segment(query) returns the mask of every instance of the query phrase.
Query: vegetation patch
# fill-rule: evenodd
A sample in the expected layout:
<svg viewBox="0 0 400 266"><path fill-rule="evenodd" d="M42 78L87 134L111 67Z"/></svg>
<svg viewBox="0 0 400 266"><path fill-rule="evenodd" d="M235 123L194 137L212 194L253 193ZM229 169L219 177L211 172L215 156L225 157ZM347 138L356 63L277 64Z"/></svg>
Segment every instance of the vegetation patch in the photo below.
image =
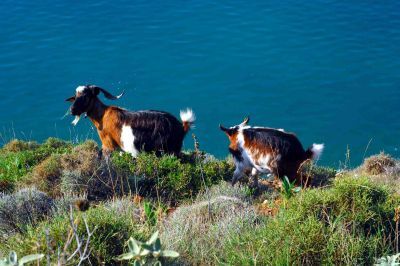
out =
<svg viewBox="0 0 400 266"><path fill-rule="evenodd" d="M61 161L61 154L52 154L40 163L33 168L32 172L27 174L25 178L19 182L19 187L33 186L53 197L59 196L61 195L60 186L60 177L62 172L60 167Z"/></svg>
<svg viewBox="0 0 400 266"><path fill-rule="evenodd" d="M179 207L173 213L166 221L163 226L161 237L162 242L170 249L175 250L181 254L178 264L198 265L213 264L218 263L215 261L220 255L220 251L226 243L225 241L233 235L240 234L244 227L251 225L254 226L257 222L257 216L254 208L250 203L250 199L248 195L248 189L244 187L234 187L223 181L222 183L211 188L211 190L200 194L193 203Z"/></svg>
<svg viewBox="0 0 400 266"><path fill-rule="evenodd" d="M194 197L200 192L210 185L218 183L222 180L230 180L234 169L232 164L225 160L218 160L209 156L201 157L197 160L194 153L184 155L182 159L169 155L158 157L154 154L149 154L143 153L134 159L128 154L123 154L113 153L112 162L117 173L129 176L131 190L137 194L155 199L161 199L166 202L174 204L185 199L189 199Z"/></svg>
<svg viewBox="0 0 400 266"><path fill-rule="evenodd" d="M126 240L131 236L139 240L145 240L151 233L152 229L141 225L140 221L136 219L132 219L136 214L133 206L122 212L116 208L114 204L106 203L90 209L86 212L74 212L74 222L77 226L78 235L86 236L86 228L83 221L85 217L89 229L93 231L91 238L90 245L91 249L90 258L91 263L95 265L112 265L116 263L114 258L123 253ZM70 219L70 215L67 211L66 213L56 216L49 220L44 221L36 226L29 226L25 233L18 234L9 238L7 242L0 244L0 249L5 255L9 250L13 250L20 254L28 254L35 253L50 254L52 261L57 261L57 252L59 247L65 247L69 234L71 234ZM76 243L74 242L68 246L67 254L71 255L76 248ZM75 266L77 261L71 261L70 264ZM48 239L46 239L46 230L48 233Z"/></svg>
<svg viewBox="0 0 400 266"><path fill-rule="evenodd" d="M169 258L166 264L194 265L370 265L378 259L396 261L400 232L400 162L385 154L381 154L366 159L363 165L356 169L338 173L333 169L304 163L299 171L308 186L302 188L285 181L280 189L272 189L265 180L259 190L251 189L245 184L233 186L229 183L235 167L230 160L220 160L198 150L184 153L179 157L167 155L158 157L150 153L140 153L135 159L126 153L114 152L110 158L100 160L98 156L99 148L96 142L89 140L76 146L58 139L51 138L41 144L15 140L0 149L0 253L0 257L10 258L13 253L22 258L30 254L36 254L57 264L76 265L83 261L83 265L117 265L126 261L141 263L152 260L158 260L160 253ZM87 244L90 248L85 251L83 246L77 251L78 246Z"/></svg>
<svg viewBox="0 0 400 266"><path fill-rule="evenodd" d="M5 145L0 152L0 191L6 192L14 189L17 182L21 181L24 176L32 171L34 167L51 155L58 154L64 154L68 152L72 149L72 145L64 141L53 138L49 138L46 142L40 145L33 142L26 142L15 140Z"/></svg>
<svg viewBox="0 0 400 266"><path fill-rule="evenodd" d="M395 166L396 165L396 161L390 156L382 152L381 154L371 156L371 157L365 159L363 166L362 164L362 168L365 172L365 173L373 175L377 175L385 173L387 169Z"/></svg>
<svg viewBox="0 0 400 266"><path fill-rule="evenodd" d="M337 172L335 169L327 167L316 166L312 161L307 161L302 165L300 167L299 172L301 176L301 181L302 179L303 183L310 187L320 187L328 185L333 181L335 177Z"/></svg>
<svg viewBox="0 0 400 266"><path fill-rule="evenodd" d="M0 194L0 240L4 239L14 233L22 233L26 231L28 226L34 226L42 220L51 216L54 206L54 202L52 198L48 197L46 194L35 189L23 189L13 194Z"/></svg>
<svg viewBox="0 0 400 266"><path fill-rule="evenodd" d="M3 146L2 151L5 152L19 152L28 150L32 150L36 149L40 146L37 142L31 141L24 141L15 139L13 140L12 140Z"/></svg>
<svg viewBox="0 0 400 266"><path fill-rule="evenodd" d="M279 211L277 215L256 226L248 226L243 229L240 234L234 235L229 239L225 239L226 244L221 252L222 256L217 259L221 262L231 264L233 263L247 265L256 263L262 265L268 264L279 265L316 265L320 264L371 265L374 261L377 254L393 254L396 249L394 242L394 208L400 204L398 196L391 194L385 187L374 184L367 178L355 178L351 175L335 180L331 188L305 190L287 201Z"/></svg>

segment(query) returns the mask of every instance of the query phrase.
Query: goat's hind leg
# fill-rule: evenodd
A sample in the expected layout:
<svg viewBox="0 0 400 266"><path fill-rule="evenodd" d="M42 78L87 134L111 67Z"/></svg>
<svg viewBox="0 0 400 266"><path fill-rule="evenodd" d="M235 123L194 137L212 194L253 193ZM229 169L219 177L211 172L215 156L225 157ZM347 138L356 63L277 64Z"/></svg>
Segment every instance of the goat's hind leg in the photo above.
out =
<svg viewBox="0 0 400 266"><path fill-rule="evenodd" d="M256 188L258 188L258 170L254 167L253 167L251 172L251 176L252 182L251 187Z"/></svg>

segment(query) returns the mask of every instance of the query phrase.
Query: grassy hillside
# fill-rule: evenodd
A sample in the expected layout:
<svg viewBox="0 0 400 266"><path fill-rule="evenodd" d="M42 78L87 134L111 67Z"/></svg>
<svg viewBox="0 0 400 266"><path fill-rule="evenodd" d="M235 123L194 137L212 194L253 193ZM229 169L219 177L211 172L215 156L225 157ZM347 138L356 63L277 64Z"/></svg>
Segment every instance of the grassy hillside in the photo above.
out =
<svg viewBox="0 0 400 266"><path fill-rule="evenodd" d="M20 256L36 253L46 254L39 265L62 263L68 265L125 265L125 262L116 260L117 256L129 250L127 240L131 237L139 241L146 241L155 231L159 231L162 247L180 253L177 259L161 259L163 264L190 265L320 265L371 265L380 257L398 253L398 228L400 199L399 194L400 162L383 153L368 159L359 168L337 173L334 169L306 165L302 171L313 187L299 190L286 183L286 188L275 189L265 180L259 190L250 189L245 182L234 187L227 183L231 178L234 167L230 159L220 160L201 152L187 152L179 159L172 156L157 157L152 154L141 154L136 160L127 154L114 153L108 161L97 159L98 147L94 141L86 141L78 146L51 137L43 144L14 140L4 146L0 151L0 257L7 256L12 249ZM84 252L86 243L88 253Z"/></svg>

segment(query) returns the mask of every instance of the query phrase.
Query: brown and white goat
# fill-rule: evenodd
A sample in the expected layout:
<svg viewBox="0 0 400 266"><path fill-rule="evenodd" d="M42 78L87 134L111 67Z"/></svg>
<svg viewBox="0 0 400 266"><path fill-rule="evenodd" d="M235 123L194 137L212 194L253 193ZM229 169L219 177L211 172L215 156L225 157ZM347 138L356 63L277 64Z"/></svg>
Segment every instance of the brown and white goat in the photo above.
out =
<svg viewBox="0 0 400 266"><path fill-rule="evenodd" d="M102 152L108 154L115 150L120 149L131 154L135 157L141 151L154 152L159 155L165 153L179 155L183 142L184 137L195 121L195 114L189 109L180 112L181 122L172 115L166 112L150 110L133 112L114 106L108 106L101 102L98 97L99 93L102 92L106 98L113 100L119 99L122 95L114 96L105 90L94 85L78 86L75 95L65 100L73 103L70 109L71 114L76 117L72 124L76 125L81 115L86 114L96 127L102 143Z"/></svg>
<svg viewBox="0 0 400 266"><path fill-rule="evenodd" d="M286 176L292 181L296 181L297 185L302 183L298 174L298 170L302 163L308 159L317 160L322 153L324 146L323 144L314 144L305 151L298 138L294 134L285 132L283 129L277 129L262 127L251 127L247 125L249 120L247 117L241 124L233 127L227 128L220 125L220 129L226 133L230 141L229 150L233 157L236 167L232 181L233 185L247 173L251 171L251 175L254 179L254 185L257 186L257 176L259 173L266 174L272 174L276 179Z"/></svg>

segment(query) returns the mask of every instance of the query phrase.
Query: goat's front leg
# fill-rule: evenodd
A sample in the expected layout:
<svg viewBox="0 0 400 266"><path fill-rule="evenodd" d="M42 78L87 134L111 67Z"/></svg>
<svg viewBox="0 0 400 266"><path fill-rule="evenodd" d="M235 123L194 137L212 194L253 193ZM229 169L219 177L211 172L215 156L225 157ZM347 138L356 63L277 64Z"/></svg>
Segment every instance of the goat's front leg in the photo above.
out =
<svg viewBox="0 0 400 266"><path fill-rule="evenodd" d="M97 158L99 160L101 160L103 156L103 149L101 149L98 151Z"/></svg>
<svg viewBox="0 0 400 266"><path fill-rule="evenodd" d="M98 159L100 160L104 158L106 162L110 162L109 161L111 157L112 150L108 149L107 149L103 147L98 153Z"/></svg>
<svg viewBox="0 0 400 266"><path fill-rule="evenodd" d="M240 167L236 167L236 168L233 175L232 181L231 185L232 184L233 187L237 182L239 180L243 177L243 169L239 168Z"/></svg>

